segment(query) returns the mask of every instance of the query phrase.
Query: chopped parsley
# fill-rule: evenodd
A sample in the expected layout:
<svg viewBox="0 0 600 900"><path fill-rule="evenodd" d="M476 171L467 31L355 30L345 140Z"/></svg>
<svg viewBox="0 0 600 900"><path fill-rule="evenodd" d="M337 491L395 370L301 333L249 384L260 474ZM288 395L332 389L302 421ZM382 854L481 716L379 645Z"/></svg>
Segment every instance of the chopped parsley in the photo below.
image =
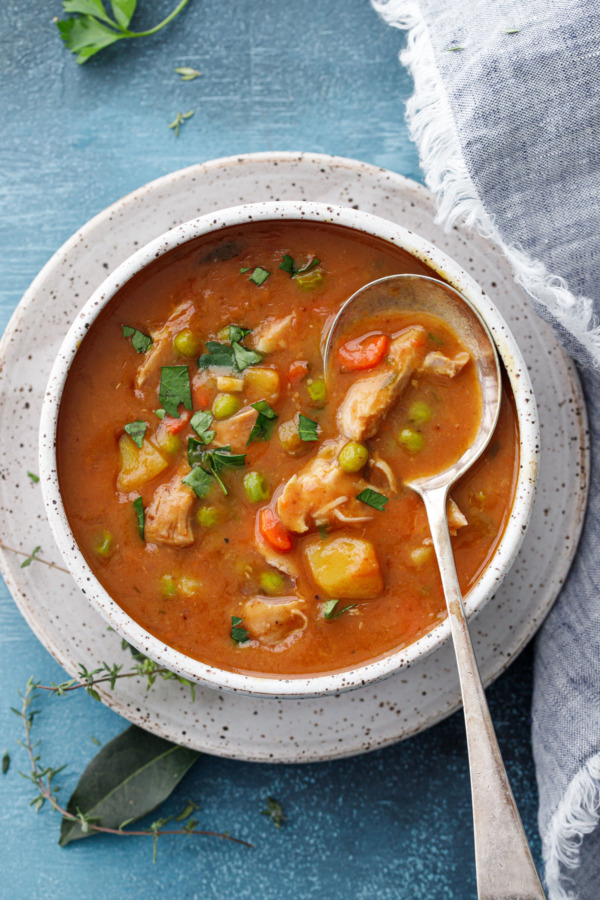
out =
<svg viewBox="0 0 600 900"><path fill-rule="evenodd" d="M191 417L190 424L203 444L209 444L213 439L215 435L215 431L210 428L213 418L212 414L209 412L198 411Z"/></svg>
<svg viewBox="0 0 600 900"><path fill-rule="evenodd" d="M258 364L262 359L262 354L244 347L240 342L251 331L234 325L229 325L229 336L232 345L214 341L207 341L206 346L207 352L198 359L198 368L205 369L212 367L224 367L231 368L239 372L244 371L248 366Z"/></svg>
<svg viewBox="0 0 600 900"><path fill-rule="evenodd" d="M227 489L220 477L219 473L226 468L237 468L244 467L246 454L231 454L229 446L207 451L201 442L193 438L188 438L188 463L193 466L192 473L182 480L194 489L199 497L205 496L209 488L202 495L198 494L193 484L189 480L197 467L207 476L209 485L211 477L215 478L219 484L225 496L229 495ZM201 479L204 485L205 480ZM200 476L195 476L199 480Z"/></svg>
<svg viewBox="0 0 600 900"><path fill-rule="evenodd" d="M379 511L384 511L389 498L376 491L366 487L361 493L357 495L357 499L366 504Z"/></svg>
<svg viewBox="0 0 600 900"><path fill-rule="evenodd" d="M241 342L245 337L251 333L252 329L248 329L241 326L230 324L228 327L228 331L229 339L232 344Z"/></svg>
<svg viewBox="0 0 600 900"><path fill-rule="evenodd" d="M262 356L259 352L245 348L239 343L233 341L232 346L235 363L235 366L239 372L244 371L247 367L261 362Z"/></svg>
<svg viewBox="0 0 600 900"><path fill-rule="evenodd" d="M182 479L183 483L189 486L194 492L199 499L203 499L209 492L213 483L211 476L204 469L199 466L194 466L189 474Z"/></svg>
<svg viewBox="0 0 600 900"><path fill-rule="evenodd" d="M167 414L175 418L179 418L178 406L182 403L188 411L193 409L192 403L189 370L187 364L177 366L166 366L161 368L161 378L159 396L159 400Z"/></svg>
<svg viewBox="0 0 600 900"><path fill-rule="evenodd" d="M270 438L274 424L274 420L278 418L277 414L265 400L262 400L250 405L258 412L257 418L248 438L247 446L255 440L265 441Z"/></svg>
<svg viewBox="0 0 600 900"><path fill-rule="evenodd" d="M122 334L127 338L131 337L131 342L133 347L137 353L143 353L147 351L153 343L152 338L137 329L130 326L122 325Z"/></svg>
<svg viewBox="0 0 600 900"><path fill-rule="evenodd" d="M247 272L251 271L252 267L243 267L241 268L240 269L240 274L243 274Z"/></svg>
<svg viewBox="0 0 600 900"><path fill-rule="evenodd" d="M198 368L203 369L211 367L222 367L235 368L235 362L232 347L227 344L214 341L207 341L206 346L207 352L198 359Z"/></svg>
<svg viewBox="0 0 600 900"><path fill-rule="evenodd" d="M255 268L250 277L249 280L258 286L260 286L267 280L271 273L267 270L259 266Z"/></svg>
<svg viewBox="0 0 600 900"><path fill-rule="evenodd" d="M147 429L147 423L141 420L136 420L130 423L127 423L124 427L125 432L130 436L139 449L142 447L143 440Z"/></svg>
<svg viewBox="0 0 600 900"><path fill-rule="evenodd" d="M143 500L141 496L138 496L135 501L133 501L132 505L136 514L138 527L141 538L144 540L144 532L145 516L144 511Z"/></svg>
<svg viewBox="0 0 600 900"><path fill-rule="evenodd" d="M246 629L239 627L242 623L242 618L235 616L231 616L231 638L238 643L246 643L249 639L248 633Z"/></svg>
<svg viewBox="0 0 600 900"><path fill-rule="evenodd" d="M323 606L323 615L326 620L333 620L338 618L346 612L357 607L357 604L351 604L342 608L338 608L339 600L337 599L333 599L325 602Z"/></svg>
<svg viewBox="0 0 600 900"><path fill-rule="evenodd" d="M27 471L27 474L33 483L39 483L40 479L39 476L34 473L30 471Z"/></svg>
<svg viewBox="0 0 600 900"><path fill-rule="evenodd" d="M294 259L290 255L285 254L279 266L280 269L288 273L292 277L299 275L305 274L315 268L320 264L320 260L315 257L307 263L300 267L296 266Z"/></svg>
<svg viewBox="0 0 600 900"><path fill-rule="evenodd" d="M318 435L317 433L318 423L300 414L298 422L298 433L302 441L309 442L318 440Z"/></svg>

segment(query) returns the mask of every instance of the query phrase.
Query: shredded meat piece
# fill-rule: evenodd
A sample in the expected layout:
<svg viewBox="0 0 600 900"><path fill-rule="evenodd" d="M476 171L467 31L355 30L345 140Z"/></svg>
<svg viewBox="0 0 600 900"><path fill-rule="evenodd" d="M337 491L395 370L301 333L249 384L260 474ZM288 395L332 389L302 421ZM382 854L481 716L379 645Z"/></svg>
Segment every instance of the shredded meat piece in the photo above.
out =
<svg viewBox="0 0 600 900"><path fill-rule="evenodd" d="M452 359L437 351L427 354L418 372L444 376L451 378L455 377L465 366L470 361L470 354L465 351L461 351Z"/></svg>
<svg viewBox="0 0 600 900"><path fill-rule="evenodd" d="M422 358L425 329L420 326L415 326L402 333L391 342L387 361L370 375L355 381L348 391L339 409L337 419L341 432L350 440L362 441L371 437L376 433L381 421L389 411L405 387L410 377Z"/></svg>
<svg viewBox="0 0 600 900"><path fill-rule="evenodd" d="M288 553L279 552L272 547L265 541L257 526L255 536L256 548L263 557L268 565L279 570L293 579L298 579L300 572L299 567L293 555Z"/></svg>
<svg viewBox="0 0 600 900"><path fill-rule="evenodd" d="M468 521L466 517L452 498L449 498L447 506L447 512L449 532L451 536L455 536L460 529L468 525ZM432 537L428 537L423 540L423 545L428 546L432 544Z"/></svg>
<svg viewBox="0 0 600 900"><path fill-rule="evenodd" d="M177 332L187 325L195 310L192 301L186 301L177 306L169 318L159 330L150 332L153 341L152 345L145 355L143 361L136 374L134 385L136 390L141 390L152 375L164 365L169 364L173 348L173 339Z"/></svg>
<svg viewBox="0 0 600 900"><path fill-rule="evenodd" d="M287 345L287 334L294 322L294 315L291 314L283 318L269 317L248 337L248 344L255 349L262 353L269 353L279 349L284 349Z"/></svg>
<svg viewBox="0 0 600 900"><path fill-rule="evenodd" d="M233 453L240 453L244 451L252 429L258 416L258 411L250 407L246 407L230 418L219 421L214 420L211 426L215 433L214 444L221 447L230 446Z"/></svg>
<svg viewBox="0 0 600 900"><path fill-rule="evenodd" d="M169 482L158 487L145 513L145 521L144 534L146 541L150 543L161 543L173 546L184 547L191 546L194 541L194 534L191 525L191 516L195 495L191 488L182 482L182 478L190 471L187 463L179 468L177 472Z"/></svg>
<svg viewBox="0 0 600 900"><path fill-rule="evenodd" d="M303 632L307 625L307 617L299 607L305 602L299 597L268 598L259 596L250 599L245 602L241 611L243 623L250 637L264 645L272 648L278 645L278 649L284 649Z"/></svg>
<svg viewBox="0 0 600 900"><path fill-rule="evenodd" d="M284 526L293 532L302 533L308 531L312 523L316 525L335 524L339 522L338 510L346 517L356 517L358 521L365 521L364 511L366 507L354 498L369 485L357 474L345 474L336 461L339 451L346 442L342 440L325 442L316 455L296 474L289 479L277 501L277 512ZM340 498L345 498L344 503L338 503Z"/></svg>

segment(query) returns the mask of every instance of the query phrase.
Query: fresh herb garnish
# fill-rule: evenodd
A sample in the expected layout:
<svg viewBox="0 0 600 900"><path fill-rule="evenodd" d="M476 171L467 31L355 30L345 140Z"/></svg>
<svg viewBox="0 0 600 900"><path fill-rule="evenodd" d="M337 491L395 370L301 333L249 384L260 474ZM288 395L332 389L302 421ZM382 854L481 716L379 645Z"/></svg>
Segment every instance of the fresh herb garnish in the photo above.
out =
<svg viewBox="0 0 600 900"><path fill-rule="evenodd" d="M230 324L228 328L229 339L232 344L236 342L241 342L245 337L251 333L252 329L248 329L241 326Z"/></svg>
<svg viewBox="0 0 600 900"><path fill-rule="evenodd" d="M154 410L156 416L160 419L163 420L166 414L166 410L161 408Z"/></svg>
<svg viewBox="0 0 600 900"><path fill-rule="evenodd" d="M323 615L326 620L333 620L338 618L346 612L357 607L357 604L351 604L342 608L338 608L339 600L337 599L333 599L325 602L323 608Z"/></svg>
<svg viewBox="0 0 600 900"><path fill-rule="evenodd" d="M244 371L248 366L258 364L262 359L262 354L246 348L238 341L232 341L231 345L210 341L206 345L207 352L198 359L198 367L202 369L214 366L232 368L239 372ZM240 326L229 326L237 330ZM245 329L239 329L240 333Z"/></svg>
<svg viewBox="0 0 600 900"><path fill-rule="evenodd" d="M270 438L274 424L274 420L278 418L278 416L269 404L264 399L250 405L258 412L258 416L247 441L247 446L255 440L265 441Z"/></svg>
<svg viewBox="0 0 600 900"><path fill-rule="evenodd" d="M384 511L389 498L388 498L380 493L369 488L365 488L361 493L357 495L357 499L366 504L379 511Z"/></svg>
<svg viewBox="0 0 600 900"><path fill-rule="evenodd" d="M133 501L132 505L136 514L138 527L142 540L144 540L144 532L145 516L144 511L143 500L141 496L139 496Z"/></svg>
<svg viewBox="0 0 600 900"><path fill-rule="evenodd" d="M258 286L260 286L267 280L271 273L267 270L259 266L253 270L249 280Z"/></svg>
<svg viewBox="0 0 600 900"><path fill-rule="evenodd" d="M192 468L190 473L182 479L183 483L189 486L194 492L199 499L203 499L209 492L212 486L212 478L204 469L197 465Z"/></svg>
<svg viewBox="0 0 600 900"><path fill-rule="evenodd" d="M298 433L302 441L309 442L318 440L318 435L317 433L318 423L300 414L298 422Z"/></svg>
<svg viewBox="0 0 600 900"><path fill-rule="evenodd" d="M139 353L144 353L149 349L153 342L152 338L137 329L130 326L122 325L122 333L126 338L131 337L131 342L134 349Z"/></svg>
<svg viewBox="0 0 600 900"><path fill-rule="evenodd" d="M240 274L243 274L247 272L251 271L252 267L251 266L249 267L244 267L240 268Z"/></svg>
<svg viewBox="0 0 600 900"><path fill-rule="evenodd" d="M242 618L235 616L231 616L231 638L238 643L246 643L249 639L248 632L243 628L239 627L242 623Z"/></svg>
<svg viewBox="0 0 600 900"><path fill-rule="evenodd" d="M41 549L41 546L36 546L29 556L22 562L20 568L24 568L29 566L33 561L37 561L36 559L37 555Z"/></svg>
<svg viewBox="0 0 600 900"><path fill-rule="evenodd" d="M39 483L40 479L38 475L27 470L27 474L33 483Z"/></svg>
<svg viewBox="0 0 600 900"><path fill-rule="evenodd" d="M110 0L114 18L110 18L105 9L102 0L62 0L65 13L75 13L77 17L55 22L67 49L76 54L77 64L82 64L98 52L120 40L144 37L154 34L171 22L183 9L190 0L181 0L174 10L156 26L143 32L133 32L128 28L136 7L137 0Z"/></svg>
<svg viewBox="0 0 600 900"><path fill-rule="evenodd" d="M267 809L261 810L261 814L268 816L277 829L280 829L282 823L286 818L279 803L273 798L268 796L266 797Z"/></svg>
<svg viewBox="0 0 600 900"><path fill-rule="evenodd" d="M174 120L168 125L169 129L174 129L174 136L177 138L179 135L179 131L184 122L193 116L195 111L190 109L188 112L184 113L178 111L176 115Z"/></svg>
<svg viewBox="0 0 600 900"><path fill-rule="evenodd" d="M125 432L130 436L139 449L142 447L143 440L147 429L147 423L141 420L136 420L130 423L127 423L124 427Z"/></svg>
<svg viewBox="0 0 600 900"><path fill-rule="evenodd" d="M261 362L263 356L258 352L253 350L249 350L239 343L232 343L232 347L234 355L236 369L240 372L244 371L248 367Z"/></svg>
<svg viewBox="0 0 600 900"><path fill-rule="evenodd" d="M442 346L444 345L444 341L433 333L429 333L428 336L429 340L438 345Z"/></svg>
<svg viewBox="0 0 600 900"><path fill-rule="evenodd" d="M194 467L191 473L182 480L192 487L200 497L192 483L188 480L198 467L208 477L210 486L210 476L215 477L223 492L227 496L229 492L218 474L225 468L237 468L244 467L246 454L231 454L229 446L206 451L202 443L193 438L188 438L188 463ZM206 481L199 476L195 476L198 482L205 486ZM202 497L208 492L208 487Z"/></svg>
<svg viewBox="0 0 600 900"><path fill-rule="evenodd" d="M159 400L168 414L175 418L180 418L178 410L179 405L183 404L187 410L193 410L191 394L191 389L188 365L166 366L161 368L161 378L159 396Z"/></svg>
<svg viewBox="0 0 600 900"><path fill-rule="evenodd" d="M204 411L198 411L191 417L190 424L198 436L201 442L206 445L212 441L215 435L215 431L210 429L213 418L212 413Z"/></svg>
<svg viewBox="0 0 600 900"><path fill-rule="evenodd" d="M317 529L321 540L325 540L328 535L329 531L329 526L325 523L321 523L317 525Z"/></svg>
<svg viewBox="0 0 600 900"><path fill-rule="evenodd" d="M279 266L279 268L294 277L307 273L320 264L320 260L315 257L303 266L297 267L291 255L285 254Z"/></svg>
<svg viewBox="0 0 600 900"><path fill-rule="evenodd" d="M176 74L180 75L182 81L191 81L201 76L202 72L190 67L185 66L181 67L176 67L174 70Z"/></svg>

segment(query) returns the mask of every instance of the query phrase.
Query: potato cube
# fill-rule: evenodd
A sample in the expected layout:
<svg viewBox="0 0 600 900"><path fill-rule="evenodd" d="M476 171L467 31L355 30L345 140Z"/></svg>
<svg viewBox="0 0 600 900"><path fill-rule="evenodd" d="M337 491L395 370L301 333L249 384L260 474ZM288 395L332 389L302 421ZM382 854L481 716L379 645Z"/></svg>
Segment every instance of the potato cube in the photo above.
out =
<svg viewBox="0 0 600 900"><path fill-rule="evenodd" d="M369 541L354 537L336 537L306 545L305 550L307 562L313 577L319 588L331 597L358 600L375 598L383 591L383 580L374 547Z"/></svg>
<svg viewBox="0 0 600 900"><path fill-rule="evenodd" d="M244 382L247 398L249 402L254 402L260 399L264 399L270 402L275 400L279 397L280 387L280 380L278 371L272 368L256 366L250 366L244 372Z"/></svg>
<svg viewBox="0 0 600 900"><path fill-rule="evenodd" d="M129 435L125 433L119 438L118 445L121 464L121 468L117 480L117 489L125 494L135 490L139 490L141 486L155 478L167 467L168 463L159 451L148 439L144 439L142 447L138 448Z"/></svg>
<svg viewBox="0 0 600 900"><path fill-rule="evenodd" d="M216 376L216 385L218 390L222 392L240 392L244 390L244 382L243 378L239 378L232 376Z"/></svg>
<svg viewBox="0 0 600 900"><path fill-rule="evenodd" d="M285 452L292 456L300 456L310 448L300 437L298 429L298 416L295 417L280 424L277 430L277 434L280 442Z"/></svg>

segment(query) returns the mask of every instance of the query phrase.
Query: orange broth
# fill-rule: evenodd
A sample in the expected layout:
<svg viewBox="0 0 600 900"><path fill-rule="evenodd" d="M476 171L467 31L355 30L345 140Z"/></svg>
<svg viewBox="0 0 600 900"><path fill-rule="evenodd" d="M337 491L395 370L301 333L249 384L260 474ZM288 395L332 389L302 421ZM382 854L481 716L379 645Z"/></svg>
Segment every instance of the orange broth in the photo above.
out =
<svg viewBox="0 0 600 900"><path fill-rule="evenodd" d="M347 524L339 521L290 535L291 550L278 551L298 573L292 577L268 562L259 548L258 513L265 507L275 510L285 484L340 434L336 414L350 385L370 371L338 372L325 402L317 389L322 375L321 341L332 317L345 299L369 281L396 273L432 274L430 270L404 251L339 226L270 222L234 228L194 240L155 262L122 289L92 325L70 369L61 403L57 442L59 481L67 515L78 545L96 577L128 615L162 641L193 658L228 670L291 676L339 671L381 657L420 638L446 615L437 566L427 539L429 534L422 501L401 482L459 457L477 428L480 398L471 362L452 379L415 371L372 437L363 441L371 460L383 459L393 472L398 488L392 491L388 478L370 463L357 475L388 500L381 511L355 499L369 521ZM234 375L241 381L252 368L270 368L278 373L280 390L268 403L277 416L266 430L269 438L248 443L242 466L219 471L227 497L212 474L207 496L192 499L190 547L141 539L133 502L140 496L147 522L158 487L173 482L185 461L188 438L198 438L180 405L183 422L157 416L162 366L188 366L194 410L211 410L217 395L216 376L232 371L197 368L207 340L232 346L221 329L231 324L254 330L239 343L247 349L266 321L291 315L294 320L282 340L257 363ZM518 431L514 403L506 382L500 420L488 451L451 493L468 522L452 540L462 590L468 592L489 563L502 535L513 502L518 466ZM340 536L359 538L374 547L383 587L376 597L358 600L322 591L306 561L306 546ZM121 332L123 324L156 336L172 314L188 302L185 328L198 338L200 349L191 359L178 353L172 343L141 389L133 385L144 358ZM246 620L248 598L265 597L265 572L272 597L299 597L304 626L276 642L256 638ZM163 471L134 490L117 490L125 423L145 422L143 441L155 445L165 462ZM390 339L412 326L421 327L423 354L439 350L453 358L462 348L441 321L422 316L404 316L388 322L364 323L351 337L383 332ZM278 428L300 414L316 424L319 440L284 445ZM251 500L244 485L244 475L256 471L268 486L265 500ZM298 267L319 258L303 277L279 268L287 253ZM260 398L247 387L235 393L243 409ZM353 606L336 618L325 618L326 602L338 599L334 612ZM261 285L249 280L258 266L270 273ZM232 639L232 616L241 630L242 641ZM181 429L161 445L167 426ZM414 446L408 449L399 436L408 431ZM216 510L209 525L199 511ZM215 449L212 442L198 449Z"/></svg>

